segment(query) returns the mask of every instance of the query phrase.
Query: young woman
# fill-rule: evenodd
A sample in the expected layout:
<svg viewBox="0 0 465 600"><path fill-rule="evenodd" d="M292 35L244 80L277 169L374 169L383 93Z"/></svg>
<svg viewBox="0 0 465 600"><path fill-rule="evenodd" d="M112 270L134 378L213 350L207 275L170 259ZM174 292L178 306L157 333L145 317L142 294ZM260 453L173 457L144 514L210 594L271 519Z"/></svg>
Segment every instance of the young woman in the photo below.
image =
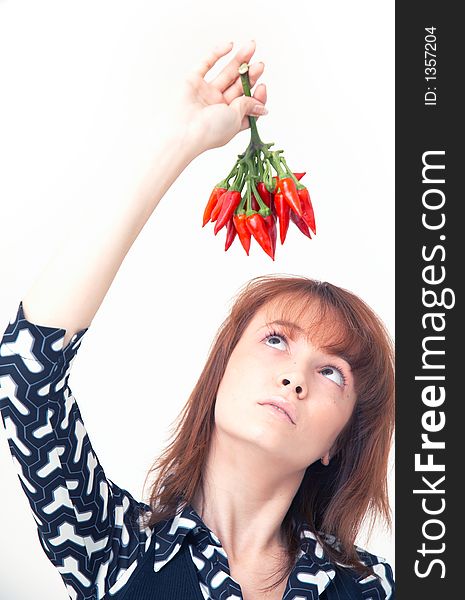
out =
<svg viewBox="0 0 465 600"><path fill-rule="evenodd" d="M263 85L257 87L253 98L244 98L236 68L253 57L253 43L239 50L228 66L209 84L203 78L219 58L231 50L230 46L215 51L187 80L183 99L186 121L161 151L134 199L81 245L75 239L57 254L24 297L0 344L0 410L20 479L36 519L42 547L63 578L71 599L152 600L229 599L393 598L394 586L391 567L383 560L353 545L366 512L390 519L386 490L386 467L393 425L393 376L390 343L381 323L369 308L353 294L329 284L298 277L262 277L251 282L240 295L217 336L206 365L183 412L173 441L154 466L155 477L148 504L140 502L106 478L90 443L68 382L74 356L124 257L166 190L193 158L209 148L221 146L248 125L247 114L262 115L267 93ZM264 67L260 64L250 66L251 83L255 84Z"/></svg>

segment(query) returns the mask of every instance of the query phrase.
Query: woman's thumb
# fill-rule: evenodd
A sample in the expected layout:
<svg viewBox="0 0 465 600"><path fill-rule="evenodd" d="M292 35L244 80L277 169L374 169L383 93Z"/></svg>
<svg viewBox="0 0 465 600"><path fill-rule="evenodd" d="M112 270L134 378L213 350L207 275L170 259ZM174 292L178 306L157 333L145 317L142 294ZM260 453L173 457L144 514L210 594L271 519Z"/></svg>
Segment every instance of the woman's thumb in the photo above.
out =
<svg viewBox="0 0 465 600"><path fill-rule="evenodd" d="M268 110L266 109L265 105L260 102L256 99L252 97L246 96L242 96L235 99L231 104L239 114L241 122L246 115L255 116L260 116L268 114Z"/></svg>

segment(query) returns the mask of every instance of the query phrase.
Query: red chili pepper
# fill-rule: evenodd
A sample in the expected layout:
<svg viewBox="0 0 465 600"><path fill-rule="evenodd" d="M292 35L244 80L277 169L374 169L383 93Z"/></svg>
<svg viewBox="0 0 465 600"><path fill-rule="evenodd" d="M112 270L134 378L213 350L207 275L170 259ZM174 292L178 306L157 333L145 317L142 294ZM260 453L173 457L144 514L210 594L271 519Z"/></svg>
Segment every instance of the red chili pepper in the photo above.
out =
<svg viewBox="0 0 465 600"><path fill-rule="evenodd" d="M293 180L289 176L288 178L278 179L278 189L281 191L292 210L300 216L302 216L302 209L299 196L297 192L296 186Z"/></svg>
<svg viewBox="0 0 465 600"><path fill-rule="evenodd" d="M275 254L277 234L276 223L276 218L272 212L267 216L263 218L268 228L268 231L271 243L272 253L272 258L274 259Z"/></svg>
<svg viewBox="0 0 465 600"><path fill-rule="evenodd" d="M307 188L303 188L298 190L298 194L301 202L302 210L302 217L305 222L315 235L316 233L316 227L314 213L309 193Z"/></svg>
<svg viewBox="0 0 465 600"><path fill-rule="evenodd" d="M258 182L257 186L256 187L259 194L262 200L266 205L269 209L270 208L271 202L271 193L267 190L264 182Z"/></svg>
<svg viewBox="0 0 465 600"><path fill-rule="evenodd" d="M288 230L290 218L290 208L287 202L286 202L282 193L278 193L274 195L274 203L279 222L280 240L282 245L284 243Z"/></svg>
<svg viewBox="0 0 465 600"><path fill-rule="evenodd" d="M306 172L295 173L295 171L293 174L299 182L301 180L306 173ZM273 180L274 188L274 194L277 190L277 177L273 177L272 180Z"/></svg>
<svg viewBox="0 0 465 600"><path fill-rule="evenodd" d="M225 244L225 251L227 251L233 242L236 236L237 232L235 226L234 227L233 217L231 217L227 225L227 232Z"/></svg>
<svg viewBox="0 0 465 600"><path fill-rule="evenodd" d="M202 227L206 225L206 223L210 221L211 216L213 210L217 204L218 200L221 195L227 191L226 188L219 187L215 187L212 191L204 211L203 218L203 223Z"/></svg>
<svg viewBox="0 0 465 600"><path fill-rule="evenodd" d="M211 215L211 221L214 222L217 220L220 211L223 203L223 200L227 191L227 190L220 194L218 195L217 202L215 206L213 207Z"/></svg>
<svg viewBox="0 0 465 600"><path fill-rule="evenodd" d="M246 223L250 232L265 252L274 260L272 245L267 225L263 217L260 213L254 212L246 217Z"/></svg>
<svg viewBox="0 0 465 600"><path fill-rule="evenodd" d="M304 235L311 239L311 237L309 229L303 218L299 216L295 213L292 211L290 211L290 216L292 220L297 226Z"/></svg>
<svg viewBox="0 0 465 600"><path fill-rule="evenodd" d="M222 203L220 211L217 220L215 224L214 232L215 236L227 223L232 216L234 212L239 204L241 200L241 195L239 191L235 190L230 190L225 193L222 197Z"/></svg>
<svg viewBox="0 0 465 600"><path fill-rule="evenodd" d="M249 255L250 246L251 240L251 233L248 228L246 222L246 213L242 212L234 215L233 218L234 224L238 234L241 243L247 255Z"/></svg>

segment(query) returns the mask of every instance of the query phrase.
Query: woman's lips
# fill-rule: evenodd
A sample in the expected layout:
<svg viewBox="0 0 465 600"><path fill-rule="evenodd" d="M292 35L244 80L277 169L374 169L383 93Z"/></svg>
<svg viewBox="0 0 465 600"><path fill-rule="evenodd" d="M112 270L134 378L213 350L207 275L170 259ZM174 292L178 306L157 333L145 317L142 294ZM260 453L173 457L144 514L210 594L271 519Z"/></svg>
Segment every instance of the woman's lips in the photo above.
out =
<svg viewBox="0 0 465 600"><path fill-rule="evenodd" d="M257 404L263 405L267 405L274 406L277 411L288 419L292 424L296 425L296 412L294 406L287 400L282 397L276 396L260 402Z"/></svg>

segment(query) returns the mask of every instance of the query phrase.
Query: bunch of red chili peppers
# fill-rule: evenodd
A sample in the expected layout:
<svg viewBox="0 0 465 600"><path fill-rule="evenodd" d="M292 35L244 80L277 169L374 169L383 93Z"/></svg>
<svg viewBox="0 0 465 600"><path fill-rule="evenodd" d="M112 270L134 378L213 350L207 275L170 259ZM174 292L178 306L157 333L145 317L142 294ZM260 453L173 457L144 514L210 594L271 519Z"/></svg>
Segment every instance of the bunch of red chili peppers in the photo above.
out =
<svg viewBox="0 0 465 600"><path fill-rule="evenodd" d="M316 234L314 213L308 190L299 180L306 174L290 172L281 150L269 151L273 143L264 144L259 137L255 117L250 117L251 140L244 154L240 155L229 175L215 186L211 193L203 214L203 227L210 221L215 223L214 230L215 235L225 226L227 231L226 235L225 252L229 248L237 236L248 256L252 237L256 240L264 251L274 260L276 246L278 221L281 245L285 240L291 220L305 236L311 238L310 231ZM245 95L251 96L248 74L248 66L245 62L239 69ZM272 167L277 173L273 176ZM241 194L245 185L245 194Z"/></svg>

